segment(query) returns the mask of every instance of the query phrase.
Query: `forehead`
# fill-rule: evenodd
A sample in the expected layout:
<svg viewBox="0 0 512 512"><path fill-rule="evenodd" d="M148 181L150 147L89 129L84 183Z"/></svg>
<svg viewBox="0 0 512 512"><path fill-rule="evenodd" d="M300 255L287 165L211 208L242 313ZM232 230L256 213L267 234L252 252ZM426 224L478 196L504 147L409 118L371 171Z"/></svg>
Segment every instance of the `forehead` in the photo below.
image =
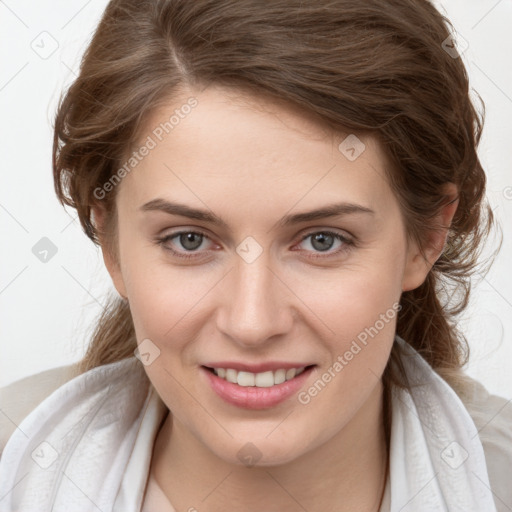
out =
<svg viewBox="0 0 512 512"><path fill-rule="evenodd" d="M240 208L264 204L279 204L287 210L298 202L303 209L324 202L344 200L355 202L359 201L376 210L386 208L394 198L388 185L385 170L386 158L377 140L371 136L358 137L348 132L335 132L311 114L287 102L276 100L267 96L257 96L218 86L211 86L202 91L190 89L154 111L147 121L136 146L131 150L136 152L145 145L150 147L123 180L121 195L130 196L130 203L141 203L167 195L188 199L199 207L201 197L220 207L230 202Z"/></svg>

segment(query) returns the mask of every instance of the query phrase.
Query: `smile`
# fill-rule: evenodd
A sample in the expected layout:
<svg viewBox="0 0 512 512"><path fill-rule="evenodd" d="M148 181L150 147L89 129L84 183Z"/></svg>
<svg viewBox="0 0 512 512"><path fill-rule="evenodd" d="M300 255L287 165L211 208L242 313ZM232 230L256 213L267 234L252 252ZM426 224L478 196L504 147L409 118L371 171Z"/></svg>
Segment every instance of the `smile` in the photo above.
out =
<svg viewBox="0 0 512 512"><path fill-rule="evenodd" d="M201 373L206 379L206 383L215 394L225 402L240 408L255 410L268 409L282 403L300 391L311 374L316 365L311 365L284 369L282 368L255 373L244 370L237 370L232 368L212 367L201 366Z"/></svg>

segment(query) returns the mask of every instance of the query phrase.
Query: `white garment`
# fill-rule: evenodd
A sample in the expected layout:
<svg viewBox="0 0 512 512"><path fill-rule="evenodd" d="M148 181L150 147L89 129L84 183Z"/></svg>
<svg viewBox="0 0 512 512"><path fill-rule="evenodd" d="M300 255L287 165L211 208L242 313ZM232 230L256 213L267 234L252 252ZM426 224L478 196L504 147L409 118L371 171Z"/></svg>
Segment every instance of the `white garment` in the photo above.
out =
<svg viewBox="0 0 512 512"><path fill-rule="evenodd" d="M100 510L104 512L141 512L155 437L168 411L149 381L140 362L132 358L96 368L67 382L48 397L26 417L7 442L0 460L0 512L83 512ZM410 390L393 389L390 461L390 475L381 512L496 512L489 481L483 448L475 424L459 397L410 346L397 336L396 340L409 355L402 358L408 377L418 385ZM506 446L508 461L512 470L512 447Z"/></svg>

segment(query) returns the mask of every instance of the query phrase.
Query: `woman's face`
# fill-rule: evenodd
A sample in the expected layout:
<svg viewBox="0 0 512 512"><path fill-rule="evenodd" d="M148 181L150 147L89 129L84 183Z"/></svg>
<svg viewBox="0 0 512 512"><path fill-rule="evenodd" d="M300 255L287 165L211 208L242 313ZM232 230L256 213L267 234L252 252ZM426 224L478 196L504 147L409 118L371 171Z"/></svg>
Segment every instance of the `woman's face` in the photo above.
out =
<svg viewBox="0 0 512 512"><path fill-rule="evenodd" d="M119 265L108 254L104 255L118 292L128 298L146 373L173 416L173 421L216 456L233 463L279 464L288 462L329 441L365 415L364 410L380 406L381 378L392 346L401 292L420 285L429 269L419 262L415 245L408 244L398 204L386 180L383 155L373 139L331 135L295 108L261 98L238 95L228 89L212 86L201 92L192 91L152 116L124 178L117 187Z"/></svg>

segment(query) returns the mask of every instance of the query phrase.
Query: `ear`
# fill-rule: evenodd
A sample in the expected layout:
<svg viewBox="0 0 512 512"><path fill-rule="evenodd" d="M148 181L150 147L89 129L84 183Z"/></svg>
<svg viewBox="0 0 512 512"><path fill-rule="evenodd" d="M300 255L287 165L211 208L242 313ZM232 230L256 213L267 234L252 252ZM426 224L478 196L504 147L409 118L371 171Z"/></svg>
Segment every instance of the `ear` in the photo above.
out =
<svg viewBox="0 0 512 512"><path fill-rule="evenodd" d="M126 300L127 296L125 284L122 275L120 263L116 254L115 248L107 240L107 235L105 230L107 213L104 207L100 206L92 206L92 220L97 232L101 247L104 262L108 272L110 275L114 286L121 297Z"/></svg>
<svg viewBox="0 0 512 512"><path fill-rule="evenodd" d="M443 187L443 193L448 199L446 203L435 218L434 221L443 227L432 231L431 230L427 245L424 249L426 258L422 255L419 247L417 243L411 239L408 240L407 256L402 283L402 291L407 291L412 290L420 286L425 280L429 272L434 264L443 252L447 237L449 228L459 203L457 186L452 183L446 183Z"/></svg>

